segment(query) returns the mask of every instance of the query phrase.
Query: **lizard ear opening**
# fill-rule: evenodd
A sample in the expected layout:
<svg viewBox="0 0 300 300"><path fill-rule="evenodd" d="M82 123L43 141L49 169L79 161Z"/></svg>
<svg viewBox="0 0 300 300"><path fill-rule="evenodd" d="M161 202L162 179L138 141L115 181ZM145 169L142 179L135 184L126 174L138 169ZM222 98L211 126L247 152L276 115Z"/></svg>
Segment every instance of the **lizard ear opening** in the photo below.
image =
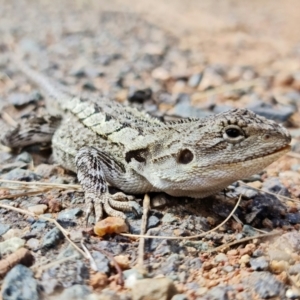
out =
<svg viewBox="0 0 300 300"><path fill-rule="evenodd" d="M177 158L177 162L182 164L186 164L190 163L193 159L194 158L194 154L188 149L185 149L181 150L178 154Z"/></svg>

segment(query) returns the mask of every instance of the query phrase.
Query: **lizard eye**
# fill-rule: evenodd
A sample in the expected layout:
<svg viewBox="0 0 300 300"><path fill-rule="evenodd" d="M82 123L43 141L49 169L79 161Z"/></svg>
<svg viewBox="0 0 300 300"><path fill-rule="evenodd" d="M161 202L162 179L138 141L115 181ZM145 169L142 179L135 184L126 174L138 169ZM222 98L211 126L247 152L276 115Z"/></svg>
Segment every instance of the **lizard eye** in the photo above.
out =
<svg viewBox="0 0 300 300"><path fill-rule="evenodd" d="M185 150L181 150L178 155L178 159L177 159L179 163L183 164L187 164L191 162L193 160L194 156L194 154L188 149L183 149Z"/></svg>
<svg viewBox="0 0 300 300"><path fill-rule="evenodd" d="M225 139L236 142L241 141L243 138L244 140L244 134L242 130L237 126L233 125L231 125L225 129L224 135L223 135Z"/></svg>
<svg viewBox="0 0 300 300"><path fill-rule="evenodd" d="M241 135L241 133L238 129L234 128L230 128L225 131L228 137L233 138L235 138Z"/></svg>

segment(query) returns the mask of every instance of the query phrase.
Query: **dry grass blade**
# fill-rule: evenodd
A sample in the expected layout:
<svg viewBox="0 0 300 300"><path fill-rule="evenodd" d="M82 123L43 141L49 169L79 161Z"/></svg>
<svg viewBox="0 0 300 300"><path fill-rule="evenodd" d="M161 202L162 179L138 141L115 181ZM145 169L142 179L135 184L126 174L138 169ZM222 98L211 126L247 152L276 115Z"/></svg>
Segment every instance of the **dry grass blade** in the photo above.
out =
<svg viewBox="0 0 300 300"><path fill-rule="evenodd" d="M98 247L93 246L92 249L100 252L109 258L113 264L115 268L116 269L119 276L118 280L118 284L123 286L124 284L124 278L123 273L121 268L115 259L112 254L107 251L104 250Z"/></svg>
<svg viewBox="0 0 300 300"><path fill-rule="evenodd" d="M98 271L97 265L95 261L90 252L84 244L83 241L81 241L81 245L85 252L88 259L89 259L90 263L91 269L95 271Z"/></svg>
<svg viewBox="0 0 300 300"><path fill-rule="evenodd" d="M0 183L15 184L22 186L22 188L36 188L36 186L42 186L50 188L65 189L75 189L81 191L82 191L82 189L80 185L64 184L53 183L45 182L31 182L17 181L0 179Z"/></svg>
<svg viewBox="0 0 300 300"><path fill-rule="evenodd" d="M4 204L0 204L0 208L2 208L18 212L19 213L26 215L29 215L35 218L36 218L50 222L51 222L62 232L65 237L69 242L77 251L83 255L83 257L87 258L85 252L78 247L69 237L69 233L55 220L54 219L39 215L37 215L32 212L18 208L8 205Z"/></svg>
<svg viewBox="0 0 300 300"><path fill-rule="evenodd" d="M236 210L240 203L241 199L241 194L235 206L229 215L224 221L214 228L213 229L206 232L204 232L198 235L184 237L162 236L157 236L141 235L129 234L121 233L120 235L126 236L129 237L148 238L157 239L179 240L187 240L204 237L212 232L216 231L216 230L224 225L232 216Z"/></svg>
<svg viewBox="0 0 300 300"><path fill-rule="evenodd" d="M267 233L259 235L248 237L241 239L240 240L225 244L220 246L206 251L206 252L213 253L211 252L216 252L224 248L228 248L235 245L255 239L259 239L276 235L280 235L282 233L278 231L274 231L276 232Z"/></svg>
<svg viewBox="0 0 300 300"><path fill-rule="evenodd" d="M0 200L7 199L12 199L20 197L29 196L43 193L47 192L52 189L50 188L47 188L43 189L34 191L24 192L22 193L12 194L0 197Z"/></svg>
<svg viewBox="0 0 300 300"><path fill-rule="evenodd" d="M239 184L246 186L252 189L257 190L261 192L275 196L281 201L281 199L283 199L289 201L298 202L299 204L300 200L294 199L281 195L267 191L263 190L259 188L252 187L252 186L245 183L241 181L239 181Z"/></svg>
<svg viewBox="0 0 300 300"><path fill-rule="evenodd" d="M141 233L142 235L146 232L147 228L148 215L150 207L150 198L148 194L145 194L145 195L143 203L143 213L141 227ZM137 267L139 268L143 268L144 260L144 254L145 242L145 238L140 238L139 243L138 254Z"/></svg>

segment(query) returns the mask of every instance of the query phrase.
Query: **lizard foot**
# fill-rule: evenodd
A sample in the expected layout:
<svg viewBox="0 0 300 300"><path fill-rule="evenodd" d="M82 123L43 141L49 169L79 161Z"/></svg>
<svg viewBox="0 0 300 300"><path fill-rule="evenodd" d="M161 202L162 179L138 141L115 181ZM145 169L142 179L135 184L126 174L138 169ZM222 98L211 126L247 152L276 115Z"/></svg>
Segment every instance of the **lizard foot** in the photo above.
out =
<svg viewBox="0 0 300 300"><path fill-rule="evenodd" d="M105 210L107 215L121 218L126 219L126 216L124 212L133 212L137 215L142 215L142 210L140 206L137 202L133 201L134 197L132 196L127 196L120 192L112 195L107 192L102 194L101 195L89 192L85 192L85 200L87 209L86 213L87 222L90 216L94 215L96 222L103 218L103 214Z"/></svg>

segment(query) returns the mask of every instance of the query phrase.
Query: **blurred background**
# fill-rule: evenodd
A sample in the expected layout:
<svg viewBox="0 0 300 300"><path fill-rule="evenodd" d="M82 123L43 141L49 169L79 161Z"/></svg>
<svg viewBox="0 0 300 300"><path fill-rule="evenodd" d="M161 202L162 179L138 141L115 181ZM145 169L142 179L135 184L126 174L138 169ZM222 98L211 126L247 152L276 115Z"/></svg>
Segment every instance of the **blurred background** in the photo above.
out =
<svg viewBox="0 0 300 300"><path fill-rule="evenodd" d="M297 0L279 1L266 0L260 1L219 1L215 0L203 1L190 0L186 1L175 0L157 1L144 0L134 3L128 0L98 1L83 0L69 1L27 1L23 0L13 1L0 0L0 40L4 51L8 48L23 54L31 65L72 88L74 93L100 93L114 98L121 102L133 102L137 106L142 105L148 112L158 116L166 114L184 117L201 117L226 110L233 107L248 107L258 113L281 122L290 121L296 126L299 122L296 113L300 98L300 40L298 28L300 9L300 4ZM4 92L11 95L11 89L19 89L28 92L29 87L6 83Z"/></svg>

